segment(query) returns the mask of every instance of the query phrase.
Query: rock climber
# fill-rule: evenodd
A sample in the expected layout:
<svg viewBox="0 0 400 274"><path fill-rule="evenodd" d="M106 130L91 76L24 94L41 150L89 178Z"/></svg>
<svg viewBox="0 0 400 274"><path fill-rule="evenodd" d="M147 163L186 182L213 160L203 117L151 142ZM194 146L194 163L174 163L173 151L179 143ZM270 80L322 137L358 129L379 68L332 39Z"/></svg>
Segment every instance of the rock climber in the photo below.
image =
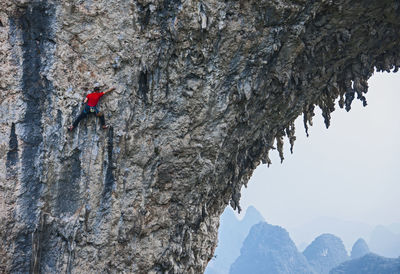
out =
<svg viewBox="0 0 400 274"><path fill-rule="evenodd" d="M105 120L104 115L102 112L100 112L96 106L101 97L106 94L116 89L113 87L103 92L100 92L100 88L97 86L95 86L92 93L88 94L82 103L84 106L83 110L73 123L72 125L68 127L68 130L71 131L78 125L81 120L90 114L96 114L96 116L100 118L101 125L103 129L107 129L109 126L105 124Z"/></svg>

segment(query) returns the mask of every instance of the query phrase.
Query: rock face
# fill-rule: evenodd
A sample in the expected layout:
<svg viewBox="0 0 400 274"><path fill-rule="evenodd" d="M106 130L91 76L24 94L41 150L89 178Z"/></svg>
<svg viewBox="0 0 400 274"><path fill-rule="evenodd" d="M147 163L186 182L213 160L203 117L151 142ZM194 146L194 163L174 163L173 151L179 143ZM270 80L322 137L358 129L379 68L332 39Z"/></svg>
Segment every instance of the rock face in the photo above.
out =
<svg viewBox="0 0 400 274"><path fill-rule="evenodd" d="M360 238L354 244L351 251L351 259L356 259L362 257L370 252L367 244L364 239Z"/></svg>
<svg viewBox="0 0 400 274"><path fill-rule="evenodd" d="M370 253L360 258L345 262L338 266L332 269L329 273L332 274L374 274L378 273L383 274L393 274L400 273L400 258L396 259L382 257L375 254Z"/></svg>
<svg viewBox="0 0 400 274"><path fill-rule="evenodd" d="M379 71L400 67L398 49L400 38L399 5L397 1L381 0L362 1L346 0L333 1L277 0L248 1L114 0L83 1L73 0L1 0L0 5L0 179L0 272L67 272L82 273L107 272L154 272L198 273L204 270L216 247L219 218L229 201L234 209L239 208L240 188L245 184L260 161L269 163L268 153L275 140L282 159L283 136L287 136L292 146L295 139L293 121L303 113L306 127L311 123L315 106L321 107L328 127L335 99L341 97L339 104L349 109L355 95L364 103L367 81L376 66ZM100 106L112 128L102 132L95 117L84 120L72 134L64 130L79 113L79 104L94 83L117 87L115 92L102 98Z"/></svg>
<svg viewBox="0 0 400 274"><path fill-rule="evenodd" d="M264 219L260 213L252 206L247 208L246 213L242 220L238 220L231 208L226 208L220 219L220 224L218 232L218 242L217 247L214 253L214 257L207 266L205 274L227 274L232 263L239 257L241 248L245 239L247 236L252 226L260 222L264 221Z"/></svg>
<svg viewBox="0 0 400 274"><path fill-rule="evenodd" d="M322 234L313 241L303 252L304 255L309 263L315 271L317 273L323 274L328 273L332 268L337 266L343 262L349 259L343 243L341 239L331 234Z"/></svg>
<svg viewBox="0 0 400 274"><path fill-rule="evenodd" d="M252 227L249 234L243 244L240 255L232 265L229 273L233 274L250 273L271 273L288 274L293 273L310 274L314 273L303 254L299 253L294 243L290 238L288 232L284 229L278 226L270 225L266 223L260 223Z"/></svg>

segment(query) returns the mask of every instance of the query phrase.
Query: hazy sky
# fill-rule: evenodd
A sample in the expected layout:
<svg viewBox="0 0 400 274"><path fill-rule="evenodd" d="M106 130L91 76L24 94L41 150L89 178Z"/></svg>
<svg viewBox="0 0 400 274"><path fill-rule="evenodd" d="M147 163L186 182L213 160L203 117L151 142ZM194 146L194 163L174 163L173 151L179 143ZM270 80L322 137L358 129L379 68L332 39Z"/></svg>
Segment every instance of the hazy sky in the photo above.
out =
<svg viewBox="0 0 400 274"><path fill-rule="evenodd" d="M334 217L343 220L362 222L372 225L385 225L400 221L400 106L400 74L376 73L369 81L370 88L367 96L368 106L364 108L359 100L355 100L349 113L337 106L337 110L333 113L330 128L326 129L319 111L314 118L314 126L309 128L310 138L305 136L301 118L297 120L296 134L297 138L292 156L288 150L289 146L285 141L285 160L281 166L277 151L270 152L273 163L269 168L261 164L253 174L247 189L243 188L241 203L244 212L249 205L254 205L263 215L269 223L283 226L288 229L295 227L321 216Z"/></svg>

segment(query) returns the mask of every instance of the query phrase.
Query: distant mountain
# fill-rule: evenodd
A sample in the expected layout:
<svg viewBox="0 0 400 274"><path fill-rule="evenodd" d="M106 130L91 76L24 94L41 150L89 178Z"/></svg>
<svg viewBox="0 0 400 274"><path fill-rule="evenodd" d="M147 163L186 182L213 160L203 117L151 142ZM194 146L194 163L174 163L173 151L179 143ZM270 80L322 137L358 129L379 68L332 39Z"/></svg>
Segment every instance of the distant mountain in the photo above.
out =
<svg viewBox="0 0 400 274"><path fill-rule="evenodd" d="M290 238L288 232L284 229L278 226L270 225L266 223L260 223L252 227L241 248L240 255L230 268L230 274L239 274L250 273L255 274L259 273L288 274L296 273L297 274L312 274L314 273L304 256L300 253L298 251L294 243Z"/></svg>
<svg viewBox="0 0 400 274"><path fill-rule="evenodd" d="M364 223L358 222L348 221L344 221L336 218L330 217L318 217L300 226L294 227L285 227L290 233L292 239L298 246L301 250L300 245L304 242L309 243L313 240L319 235L323 233L329 233L337 236L341 238L347 250L350 251L353 244L357 239L361 237L365 239L369 239L370 235L374 228L374 227Z"/></svg>
<svg viewBox="0 0 400 274"><path fill-rule="evenodd" d="M231 208L227 207L221 217L218 235L218 244L214 256L215 256L209 263L205 271L205 274L227 274L231 265L240 254L240 249L252 226L260 222L264 221L264 219L260 213L251 205L246 211L244 218L242 220L238 220Z"/></svg>
<svg viewBox="0 0 400 274"><path fill-rule="evenodd" d="M341 239L331 234L323 234L318 237L304 250L303 254L307 259L310 265L312 266L316 273L323 274L327 274L332 268L337 266L343 262L349 259L346 251Z"/></svg>
<svg viewBox="0 0 400 274"><path fill-rule="evenodd" d="M396 234L400 234L400 223L393 223L389 225L386 227L392 231L392 232Z"/></svg>
<svg viewBox="0 0 400 274"><path fill-rule="evenodd" d="M385 257L396 258L400 256L400 235L394 233L386 227L382 226L377 226L371 234L370 240L369 244L371 251Z"/></svg>
<svg viewBox="0 0 400 274"><path fill-rule="evenodd" d="M370 253L360 258L345 262L334 268L328 274L379 274L400 274L400 258L396 259L386 258L379 256L375 254Z"/></svg>
<svg viewBox="0 0 400 274"><path fill-rule="evenodd" d="M352 248L351 255L351 259L356 259L362 257L367 254L370 253L368 246L364 239L360 238L355 243Z"/></svg>

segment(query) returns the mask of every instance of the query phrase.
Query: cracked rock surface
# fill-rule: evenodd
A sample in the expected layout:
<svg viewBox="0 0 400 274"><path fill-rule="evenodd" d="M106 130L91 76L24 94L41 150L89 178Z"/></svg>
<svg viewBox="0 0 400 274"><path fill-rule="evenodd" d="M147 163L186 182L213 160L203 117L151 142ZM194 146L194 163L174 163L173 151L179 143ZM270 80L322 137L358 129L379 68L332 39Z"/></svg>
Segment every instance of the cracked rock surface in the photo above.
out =
<svg viewBox="0 0 400 274"><path fill-rule="evenodd" d="M294 119L303 114L306 131L312 121L315 107L321 107L327 127L337 98L340 106L349 110L355 97L366 105L367 81L374 69L388 71L400 68L400 6L398 1L380 0L324 0L316 1L294 0L204 1L162 0L62 0L1 0L0 8L0 272L83 273L164 273L198 273L204 270L215 249L220 215L228 204L239 210L240 189L260 162L270 163L268 153L275 145L281 156L285 136L292 147L295 140ZM104 132L95 116L84 120L73 133L65 129L80 112L80 102L96 82L103 88L115 86L117 90L101 98L99 107L112 127Z"/></svg>

